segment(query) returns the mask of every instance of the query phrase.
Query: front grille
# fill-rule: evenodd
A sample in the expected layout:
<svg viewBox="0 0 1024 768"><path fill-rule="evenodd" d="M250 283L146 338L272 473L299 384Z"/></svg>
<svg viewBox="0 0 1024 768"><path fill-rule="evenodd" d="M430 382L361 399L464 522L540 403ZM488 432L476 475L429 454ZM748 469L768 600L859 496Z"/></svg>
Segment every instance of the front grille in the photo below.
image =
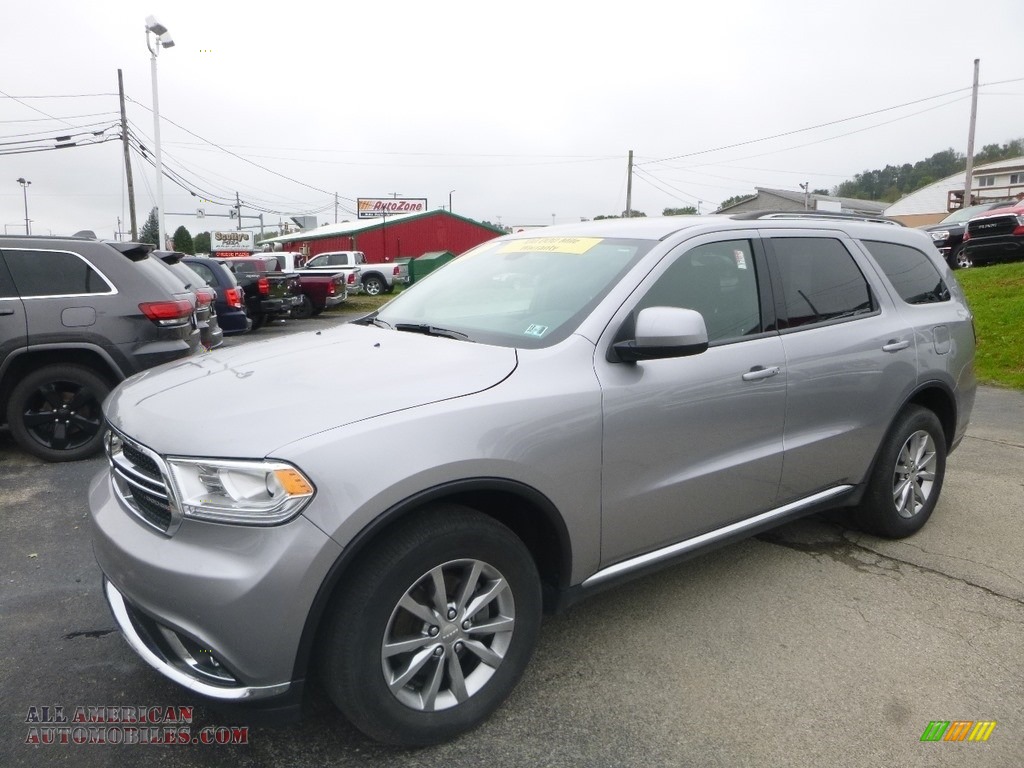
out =
<svg viewBox="0 0 1024 768"><path fill-rule="evenodd" d="M1018 221L1016 216L998 216L971 221L968 226L968 231L971 238L978 238L1007 235L1012 234L1018 225Z"/></svg>
<svg viewBox="0 0 1024 768"><path fill-rule="evenodd" d="M111 430L106 441L107 456L115 489L127 508L143 521L163 533L169 533L174 519L174 505L169 493L166 476L162 469L162 462L156 454L122 435Z"/></svg>

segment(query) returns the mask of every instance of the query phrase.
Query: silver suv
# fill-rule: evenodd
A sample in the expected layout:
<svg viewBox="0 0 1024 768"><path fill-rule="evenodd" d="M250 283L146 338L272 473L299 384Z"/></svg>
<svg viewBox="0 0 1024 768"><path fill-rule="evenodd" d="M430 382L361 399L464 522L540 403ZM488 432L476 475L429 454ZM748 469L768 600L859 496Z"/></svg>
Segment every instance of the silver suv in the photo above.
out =
<svg viewBox="0 0 1024 768"><path fill-rule="evenodd" d="M886 537L905 537L919 530L936 508L948 455L964 436L975 395L973 319L958 284L925 232L885 224L848 220L711 216L601 221L512 235L491 241L459 257L356 324L218 352L138 376L120 386L105 403L109 464L89 489L95 546L111 608L127 640L143 659L166 676L212 699L296 706L306 679L317 678L342 712L363 732L383 742L415 746L448 739L484 720L508 696L530 658L544 610L555 611L599 589L820 509L844 507L864 530ZM295 407L292 392L302 392L309 406ZM203 426L202 454L195 454L198 425Z"/></svg>

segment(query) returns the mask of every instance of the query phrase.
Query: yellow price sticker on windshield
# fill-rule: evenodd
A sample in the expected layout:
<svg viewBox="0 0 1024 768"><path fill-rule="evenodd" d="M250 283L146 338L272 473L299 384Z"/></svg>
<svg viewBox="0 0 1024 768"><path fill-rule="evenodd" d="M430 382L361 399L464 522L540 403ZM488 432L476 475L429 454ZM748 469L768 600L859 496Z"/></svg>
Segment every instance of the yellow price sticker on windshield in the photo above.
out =
<svg viewBox="0 0 1024 768"><path fill-rule="evenodd" d="M511 241L500 247L499 252L509 253L522 252L550 252L570 254L583 254L602 242L602 238L552 237L542 237Z"/></svg>

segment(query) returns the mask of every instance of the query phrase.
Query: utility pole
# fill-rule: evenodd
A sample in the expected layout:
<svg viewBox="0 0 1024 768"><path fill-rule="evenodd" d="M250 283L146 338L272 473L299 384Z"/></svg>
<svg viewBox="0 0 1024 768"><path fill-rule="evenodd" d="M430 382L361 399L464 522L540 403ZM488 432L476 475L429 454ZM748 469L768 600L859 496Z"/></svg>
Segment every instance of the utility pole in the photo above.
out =
<svg viewBox="0 0 1024 768"><path fill-rule="evenodd" d="M130 160L129 146L124 93L122 70L118 68L118 81L121 119L121 132L129 205L131 236L133 242L138 239L132 168Z"/></svg>
<svg viewBox="0 0 1024 768"><path fill-rule="evenodd" d="M338 193L334 193L334 224L338 223L338 207L339 209Z"/></svg>
<svg viewBox="0 0 1024 768"><path fill-rule="evenodd" d="M973 84L966 164L966 173L964 197L962 207L966 207L972 204L971 192L972 188L973 161L978 92L980 59L974 59L974 67Z"/></svg>
<svg viewBox="0 0 1024 768"><path fill-rule="evenodd" d="M626 208L625 214L627 218L632 216L631 197L632 183L633 161L633 150L629 150L628 157L627 187Z"/></svg>
<svg viewBox="0 0 1024 768"><path fill-rule="evenodd" d="M809 182L806 182L799 185L804 192L804 210L809 210Z"/></svg>
<svg viewBox="0 0 1024 768"><path fill-rule="evenodd" d="M237 230L242 230L241 212L241 208L239 194L236 190L236 204L235 208L236 210L237 226Z"/></svg>

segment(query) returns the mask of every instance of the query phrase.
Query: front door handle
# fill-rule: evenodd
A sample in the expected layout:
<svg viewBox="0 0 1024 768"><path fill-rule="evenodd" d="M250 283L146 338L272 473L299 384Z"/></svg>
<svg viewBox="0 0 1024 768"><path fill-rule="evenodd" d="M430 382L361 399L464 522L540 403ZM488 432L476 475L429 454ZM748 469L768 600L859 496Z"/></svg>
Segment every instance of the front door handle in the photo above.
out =
<svg viewBox="0 0 1024 768"><path fill-rule="evenodd" d="M0 316L10 316L14 315L14 310L12 309L0 309Z"/></svg>
<svg viewBox="0 0 1024 768"><path fill-rule="evenodd" d="M908 340L902 340L892 339L882 347L883 351L890 352L895 352L900 351L909 347L910 343Z"/></svg>
<svg viewBox="0 0 1024 768"><path fill-rule="evenodd" d="M761 366L756 366L742 376L743 381L755 381L769 378L776 375L780 372L780 368L776 366L767 367Z"/></svg>

